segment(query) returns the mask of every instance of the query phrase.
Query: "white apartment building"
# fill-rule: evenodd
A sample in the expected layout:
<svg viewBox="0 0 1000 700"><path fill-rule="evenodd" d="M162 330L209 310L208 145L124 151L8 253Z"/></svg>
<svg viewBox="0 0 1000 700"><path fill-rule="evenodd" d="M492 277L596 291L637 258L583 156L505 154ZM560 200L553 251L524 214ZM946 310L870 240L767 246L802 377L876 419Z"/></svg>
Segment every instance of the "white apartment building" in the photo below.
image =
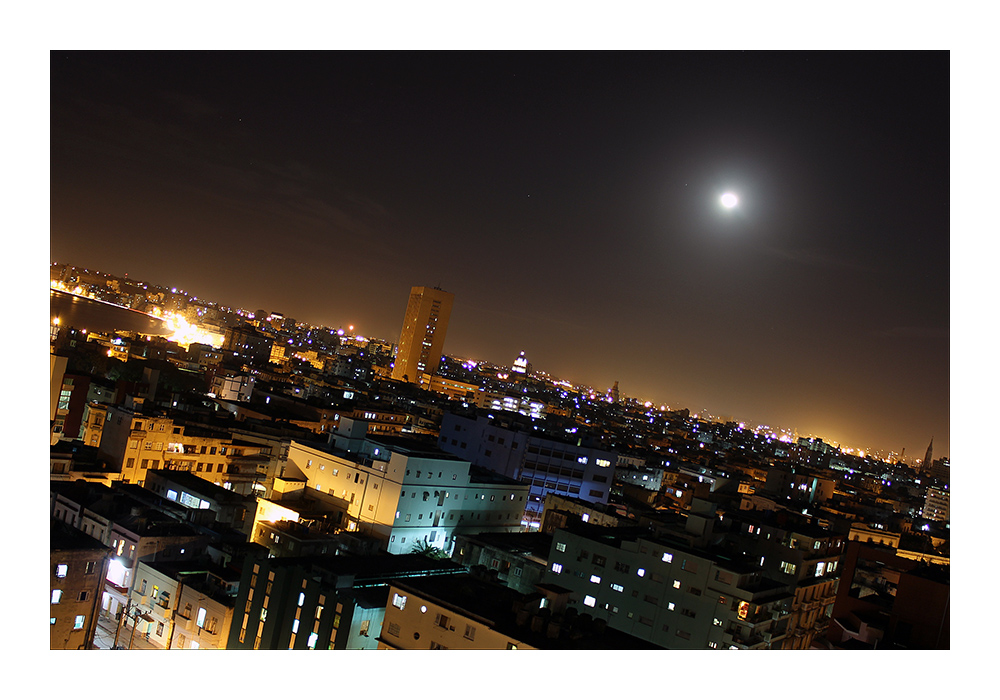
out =
<svg viewBox="0 0 1000 700"><path fill-rule="evenodd" d="M947 490L929 487L925 499L925 503L921 513L921 517L930 520L948 523L950 519L950 494Z"/></svg>
<svg viewBox="0 0 1000 700"><path fill-rule="evenodd" d="M331 496L347 514L347 529L379 538L390 553L405 553L424 543L450 552L456 532L508 532L521 530L521 518L528 495L528 486L506 477L478 468L431 445L401 438L369 438L365 436L365 422L343 418L334 444L291 442L285 467L285 479L304 479L307 487Z"/></svg>

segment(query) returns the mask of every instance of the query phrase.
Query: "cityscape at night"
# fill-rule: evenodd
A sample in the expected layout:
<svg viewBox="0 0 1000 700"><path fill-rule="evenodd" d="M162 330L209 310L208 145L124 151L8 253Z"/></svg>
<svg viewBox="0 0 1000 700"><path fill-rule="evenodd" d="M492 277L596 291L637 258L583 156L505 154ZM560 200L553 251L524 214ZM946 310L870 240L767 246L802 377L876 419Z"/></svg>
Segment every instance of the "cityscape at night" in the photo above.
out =
<svg viewBox="0 0 1000 700"><path fill-rule="evenodd" d="M951 650L951 54L946 51L54 51L50 52L49 361L50 650L238 651L511 650L649 653L710 650L916 652Z"/></svg>

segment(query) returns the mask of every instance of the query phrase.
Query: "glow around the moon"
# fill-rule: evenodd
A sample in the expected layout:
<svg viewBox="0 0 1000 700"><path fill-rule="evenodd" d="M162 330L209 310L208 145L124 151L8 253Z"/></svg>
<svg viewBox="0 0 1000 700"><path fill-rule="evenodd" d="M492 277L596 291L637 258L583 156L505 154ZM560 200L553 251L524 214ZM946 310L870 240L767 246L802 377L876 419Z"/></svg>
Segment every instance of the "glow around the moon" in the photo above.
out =
<svg viewBox="0 0 1000 700"><path fill-rule="evenodd" d="M721 196L721 203L725 208L730 209L734 207L738 204L738 199L736 195L732 193L727 192Z"/></svg>

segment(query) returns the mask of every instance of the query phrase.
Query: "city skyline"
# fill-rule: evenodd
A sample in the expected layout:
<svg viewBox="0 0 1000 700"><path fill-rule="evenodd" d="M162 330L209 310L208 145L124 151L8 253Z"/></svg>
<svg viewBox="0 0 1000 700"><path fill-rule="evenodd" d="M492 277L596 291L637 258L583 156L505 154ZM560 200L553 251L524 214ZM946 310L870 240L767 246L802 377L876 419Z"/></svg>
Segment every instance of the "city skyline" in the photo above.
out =
<svg viewBox="0 0 1000 700"><path fill-rule="evenodd" d="M220 303L279 312L318 325L353 326L366 335L396 340L407 293L411 286L439 286L456 295L444 353L510 363L522 350L537 368L594 388L619 382L623 395L783 427L854 447L920 456L933 437L937 456L949 454L948 52L812 53L462 54L327 53L313 54L94 54L52 53L52 260L175 286ZM710 75L735 76L725 89L704 87ZM736 208L724 209L719 198L730 189L740 197Z"/></svg>

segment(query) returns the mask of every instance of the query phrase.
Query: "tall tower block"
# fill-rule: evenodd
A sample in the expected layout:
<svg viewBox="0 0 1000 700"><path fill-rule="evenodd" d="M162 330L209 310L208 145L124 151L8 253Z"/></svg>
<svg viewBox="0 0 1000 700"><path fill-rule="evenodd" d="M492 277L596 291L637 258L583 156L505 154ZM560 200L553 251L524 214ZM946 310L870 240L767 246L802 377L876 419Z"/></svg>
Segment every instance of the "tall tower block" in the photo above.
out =
<svg viewBox="0 0 1000 700"><path fill-rule="evenodd" d="M392 374L393 379L419 384L424 374L434 375L437 371L442 353L448 322L454 299L454 295L439 288L412 287L400 336L398 349Z"/></svg>

